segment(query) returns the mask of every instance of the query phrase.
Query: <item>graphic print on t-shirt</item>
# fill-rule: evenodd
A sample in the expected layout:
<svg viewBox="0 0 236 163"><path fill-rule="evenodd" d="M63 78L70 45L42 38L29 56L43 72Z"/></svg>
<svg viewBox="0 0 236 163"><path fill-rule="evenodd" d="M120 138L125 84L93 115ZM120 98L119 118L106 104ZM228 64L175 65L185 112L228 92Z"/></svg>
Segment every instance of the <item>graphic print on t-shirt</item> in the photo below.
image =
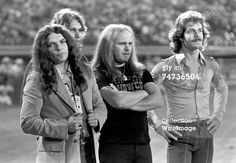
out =
<svg viewBox="0 0 236 163"><path fill-rule="evenodd" d="M143 88L143 84L141 78L136 76L127 76L127 80L123 80L119 78L114 78L112 83L114 84L119 91L129 91L133 92L131 91L142 90Z"/></svg>

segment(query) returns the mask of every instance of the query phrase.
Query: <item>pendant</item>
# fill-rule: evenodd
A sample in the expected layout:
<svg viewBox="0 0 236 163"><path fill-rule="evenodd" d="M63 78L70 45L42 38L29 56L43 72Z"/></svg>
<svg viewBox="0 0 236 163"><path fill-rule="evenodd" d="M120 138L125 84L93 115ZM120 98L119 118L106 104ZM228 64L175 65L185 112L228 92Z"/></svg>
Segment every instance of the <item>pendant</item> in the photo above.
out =
<svg viewBox="0 0 236 163"><path fill-rule="evenodd" d="M124 74L123 77L122 77L124 81L127 81L128 80L126 76Z"/></svg>

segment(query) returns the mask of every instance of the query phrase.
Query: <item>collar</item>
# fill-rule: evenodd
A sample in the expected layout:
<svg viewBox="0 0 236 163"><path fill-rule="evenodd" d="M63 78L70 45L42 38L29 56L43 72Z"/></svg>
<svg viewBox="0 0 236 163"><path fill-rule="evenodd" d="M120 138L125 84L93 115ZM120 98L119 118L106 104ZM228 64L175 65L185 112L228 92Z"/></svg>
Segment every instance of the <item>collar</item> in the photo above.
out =
<svg viewBox="0 0 236 163"><path fill-rule="evenodd" d="M65 73L69 74L67 75L72 75L72 72L70 67L69 65L66 71L67 72L61 72L56 66L55 68L57 72L59 75L60 76L64 74Z"/></svg>
<svg viewBox="0 0 236 163"><path fill-rule="evenodd" d="M183 63L185 64L186 63L185 58L185 54L183 53L178 53L180 54L176 54L175 57L178 64ZM200 51L199 53L199 59L201 64L205 64L206 62L206 60L204 56Z"/></svg>

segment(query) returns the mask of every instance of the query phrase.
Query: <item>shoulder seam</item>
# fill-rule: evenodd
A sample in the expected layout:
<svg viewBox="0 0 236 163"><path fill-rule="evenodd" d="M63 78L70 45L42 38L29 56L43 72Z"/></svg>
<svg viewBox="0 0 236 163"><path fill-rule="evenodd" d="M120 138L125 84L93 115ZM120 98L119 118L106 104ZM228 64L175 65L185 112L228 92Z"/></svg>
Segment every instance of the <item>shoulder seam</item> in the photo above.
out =
<svg viewBox="0 0 236 163"><path fill-rule="evenodd" d="M35 77L39 77L39 72L34 71L30 73L27 77L26 81L30 79L31 78Z"/></svg>

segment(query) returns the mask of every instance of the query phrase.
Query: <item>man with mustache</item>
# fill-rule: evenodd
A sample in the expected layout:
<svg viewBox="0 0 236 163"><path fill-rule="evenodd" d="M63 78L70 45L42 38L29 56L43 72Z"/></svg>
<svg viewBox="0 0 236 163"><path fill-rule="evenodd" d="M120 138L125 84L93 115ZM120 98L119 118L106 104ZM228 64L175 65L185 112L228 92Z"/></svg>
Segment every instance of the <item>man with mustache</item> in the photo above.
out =
<svg viewBox="0 0 236 163"><path fill-rule="evenodd" d="M224 114L227 101L228 92L228 88L222 75L218 63L211 57L203 55L202 52L205 48L209 37L209 33L205 19L202 14L196 11L187 11L179 15L179 16L176 20L174 28L169 32L170 46L174 54L174 55L164 60L160 63L156 65L152 71L154 77L157 83L163 86L167 98L167 116L169 124L174 126L165 129L169 130L176 129L182 133L182 137L179 137L178 140L172 140L168 145L167 156L168 163L212 163L213 155L213 136L219 128ZM214 86L214 112L210 113L209 102L209 98L211 86Z"/></svg>

